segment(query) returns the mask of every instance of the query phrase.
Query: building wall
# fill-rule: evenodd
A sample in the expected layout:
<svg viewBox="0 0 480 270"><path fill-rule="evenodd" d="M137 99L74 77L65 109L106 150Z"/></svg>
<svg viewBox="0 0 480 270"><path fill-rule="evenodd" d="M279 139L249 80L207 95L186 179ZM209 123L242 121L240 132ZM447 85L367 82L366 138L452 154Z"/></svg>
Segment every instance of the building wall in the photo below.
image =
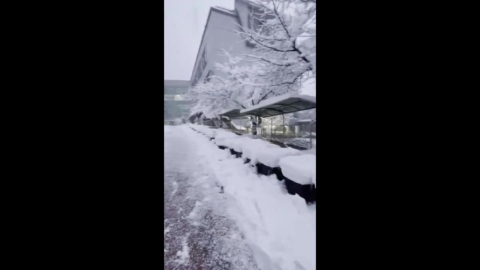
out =
<svg viewBox="0 0 480 270"><path fill-rule="evenodd" d="M223 12L215 8L211 8L210 14L207 23L204 34L203 39L192 74L192 87L199 83L204 82L206 77L212 72L216 76L223 77L223 73L215 69L215 63L223 63L227 60L224 54L224 50L227 51L233 55L239 55L251 52L251 47L248 47L246 42L236 33L234 31L240 30L239 24L241 22L234 11L234 15L229 15L228 12ZM244 3L238 3L238 13L248 15L248 8ZM204 56L206 61L202 61Z"/></svg>

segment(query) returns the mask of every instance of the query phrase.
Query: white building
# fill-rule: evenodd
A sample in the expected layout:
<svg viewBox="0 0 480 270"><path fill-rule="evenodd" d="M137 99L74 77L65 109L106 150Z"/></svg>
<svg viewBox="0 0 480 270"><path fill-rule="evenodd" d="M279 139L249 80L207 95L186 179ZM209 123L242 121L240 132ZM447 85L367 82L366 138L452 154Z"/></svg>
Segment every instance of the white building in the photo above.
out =
<svg viewBox="0 0 480 270"><path fill-rule="evenodd" d="M212 7L209 13L197 55L190 81L192 87L201 82L208 81L210 76L214 74L221 77L221 75L215 68L215 63L224 63L226 59L224 55L224 49L233 55L237 55L250 52L253 46L250 42L243 40L235 31L240 31L241 27L253 29L259 27L259 21L252 17L252 14L259 13L259 10L247 0L235 0L235 10L230 10L219 7Z"/></svg>

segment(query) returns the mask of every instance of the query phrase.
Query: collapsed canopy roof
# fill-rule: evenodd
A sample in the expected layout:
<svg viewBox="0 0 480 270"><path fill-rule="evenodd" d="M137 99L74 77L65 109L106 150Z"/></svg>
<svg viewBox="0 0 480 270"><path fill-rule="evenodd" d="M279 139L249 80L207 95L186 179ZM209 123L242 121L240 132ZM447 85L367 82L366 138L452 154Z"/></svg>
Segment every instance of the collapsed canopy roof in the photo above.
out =
<svg viewBox="0 0 480 270"><path fill-rule="evenodd" d="M240 110L239 116L253 115L261 117L269 117L311 109L316 108L316 98L312 96L302 95L291 93L271 98L264 101L259 104L246 109Z"/></svg>

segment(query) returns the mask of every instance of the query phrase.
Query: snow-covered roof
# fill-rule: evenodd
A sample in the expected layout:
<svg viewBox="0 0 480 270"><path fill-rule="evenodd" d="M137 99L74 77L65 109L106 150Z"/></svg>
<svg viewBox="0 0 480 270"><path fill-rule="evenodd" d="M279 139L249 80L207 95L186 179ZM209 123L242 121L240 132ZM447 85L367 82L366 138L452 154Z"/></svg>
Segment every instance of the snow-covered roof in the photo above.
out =
<svg viewBox="0 0 480 270"><path fill-rule="evenodd" d="M316 98L311 96L295 94L296 93L289 93L271 98L261 102L257 105L251 107L240 111L240 115L254 115L262 117L268 117L310 109L316 108Z"/></svg>
<svg viewBox="0 0 480 270"><path fill-rule="evenodd" d="M218 115L222 116L225 116L231 118L229 119L240 118L245 118L245 116L240 114L240 109L230 109L223 111Z"/></svg>
<svg viewBox="0 0 480 270"><path fill-rule="evenodd" d="M218 113L220 114L217 115L224 116L228 116L225 114L228 114L232 112L240 111L240 109L228 109L224 110Z"/></svg>

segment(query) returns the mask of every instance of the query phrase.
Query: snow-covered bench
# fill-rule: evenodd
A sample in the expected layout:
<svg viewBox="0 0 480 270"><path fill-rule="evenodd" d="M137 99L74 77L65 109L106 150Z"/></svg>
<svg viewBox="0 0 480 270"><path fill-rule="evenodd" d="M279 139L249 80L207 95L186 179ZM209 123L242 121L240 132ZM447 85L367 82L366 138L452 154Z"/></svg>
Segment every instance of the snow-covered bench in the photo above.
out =
<svg viewBox="0 0 480 270"><path fill-rule="evenodd" d="M285 184L288 192L293 195L297 194L303 198L308 202L306 203L312 202L316 200L315 196L316 176L316 156L310 155L306 155L288 156L280 159L279 164L280 168L285 180Z"/></svg>

